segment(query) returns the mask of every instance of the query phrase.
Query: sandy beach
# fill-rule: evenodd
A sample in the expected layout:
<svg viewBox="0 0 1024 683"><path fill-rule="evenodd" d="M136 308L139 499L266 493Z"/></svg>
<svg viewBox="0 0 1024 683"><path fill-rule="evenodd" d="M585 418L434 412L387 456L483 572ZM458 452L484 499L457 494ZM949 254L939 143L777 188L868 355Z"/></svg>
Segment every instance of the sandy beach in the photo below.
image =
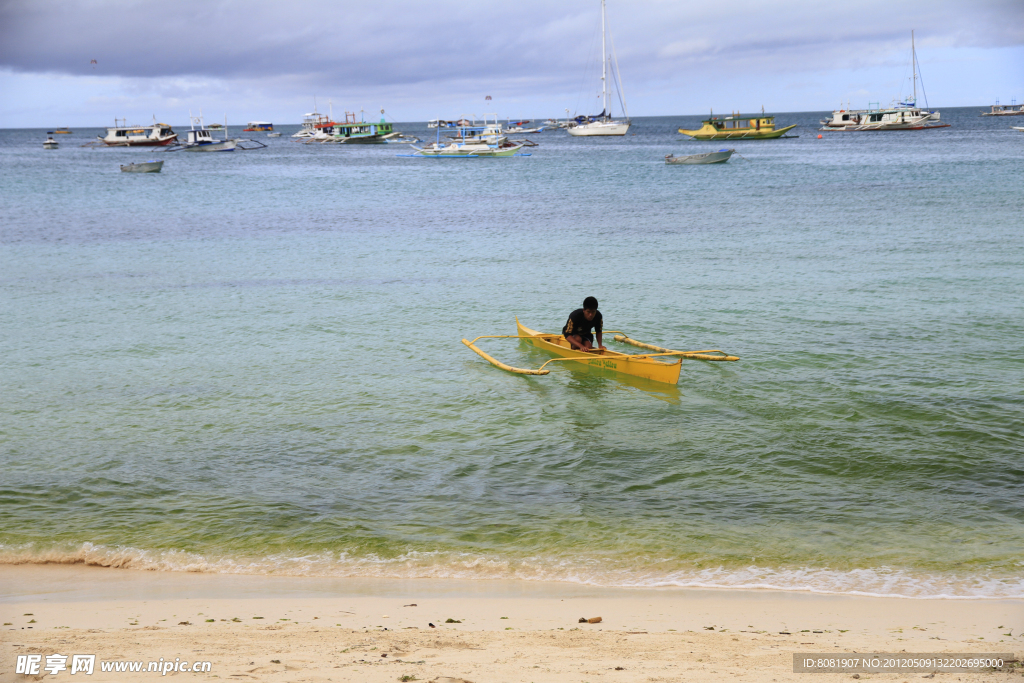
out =
<svg viewBox="0 0 1024 683"><path fill-rule="evenodd" d="M1024 602L1008 600L921 600L756 591L673 589L607 589L552 583L423 580L413 581L168 573L76 566L22 565L0 567L3 626L0 672L3 681L73 679L68 670L29 676L14 674L17 655L69 655L96 654L93 681L147 680L164 673L100 672L100 661L209 662L209 672L168 671L169 676L265 681L458 681L487 682L608 681L635 683L642 681L807 680L809 673L793 673L793 653L1022 653L1020 632L1024 632ZM1019 679L1019 672L937 673L936 678L961 681ZM903 681L930 675L919 673L858 675L862 678ZM851 680L852 674L821 673L810 680ZM600 616L600 623L579 623Z"/></svg>

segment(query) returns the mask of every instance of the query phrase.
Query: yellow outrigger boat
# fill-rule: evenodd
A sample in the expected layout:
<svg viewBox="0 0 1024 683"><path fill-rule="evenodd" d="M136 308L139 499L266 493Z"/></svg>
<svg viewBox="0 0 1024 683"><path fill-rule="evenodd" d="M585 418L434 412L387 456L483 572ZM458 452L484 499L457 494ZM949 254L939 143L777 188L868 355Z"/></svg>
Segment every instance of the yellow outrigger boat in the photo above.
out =
<svg viewBox="0 0 1024 683"><path fill-rule="evenodd" d="M774 116L762 114L758 115L746 116L732 115L725 117L712 117L702 122L702 128L695 130L678 129L679 133L701 140L742 139L772 139L777 138L796 127L797 123L780 129L776 129Z"/></svg>
<svg viewBox="0 0 1024 683"><path fill-rule="evenodd" d="M685 351L675 351L633 340L620 331L609 331L605 334L615 334L613 340L653 351L646 354L627 354L606 349L585 353L572 349L562 334L545 334L523 326L516 317L518 335L482 335L470 341L461 339L466 346L497 367L516 374L545 375L551 371L545 367L550 363L564 361L670 384L677 384L683 358L716 361L739 361L738 357L729 355L719 350ZM519 338L534 346L559 356L546 362L537 369L518 368L504 364L486 353L476 346L477 340L486 338ZM673 362L665 362L671 357L679 357Z"/></svg>

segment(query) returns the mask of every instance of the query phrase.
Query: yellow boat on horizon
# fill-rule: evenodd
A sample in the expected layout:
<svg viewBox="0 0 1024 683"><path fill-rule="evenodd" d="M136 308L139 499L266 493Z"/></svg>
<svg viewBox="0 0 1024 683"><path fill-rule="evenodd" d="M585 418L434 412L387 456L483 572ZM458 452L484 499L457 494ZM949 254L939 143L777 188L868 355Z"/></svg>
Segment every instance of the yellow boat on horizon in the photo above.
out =
<svg viewBox="0 0 1024 683"><path fill-rule="evenodd" d="M724 117L712 117L702 122L702 127L697 130L678 129L679 133L701 140L748 139L771 139L778 138L794 128L798 124L793 124L777 130L774 115L767 115L763 113L758 115L744 116L736 114Z"/></svg>
<svg viewBox="0 0 1024 683"><path fill-rule="evenodd" d="M627 354L607 349L585 353L572 349L562 334L545 334L526 327L516 318L518 335L483 335L471 341L461 340L465 345L489 362L504 370L518 374L545 375L551 371L545 367L552 362L563 361L669 384L677 384L683 358L717 361L738 361L738 357L729 355L719 350L687 351L674 351L636 341L617 331L609 331L605 334L617 333L613 340L653 351L645 354ZM558 357L546 362L538 369L517 368L500 362L477 347L474 343L483 338L519 338L540 349L550 352ZM665 362L671 357L679 357L673 362Z"/></svg>

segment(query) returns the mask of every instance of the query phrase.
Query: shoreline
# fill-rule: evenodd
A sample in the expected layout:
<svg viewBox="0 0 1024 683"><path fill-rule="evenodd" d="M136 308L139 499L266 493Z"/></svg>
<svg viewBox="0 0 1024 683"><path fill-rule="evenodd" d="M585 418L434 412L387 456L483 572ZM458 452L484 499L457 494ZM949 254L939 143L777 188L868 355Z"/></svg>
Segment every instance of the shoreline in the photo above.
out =
<svg viewBox="0 0 1024 683"><path fill-rule="evenodd" d="M95 653L99 659L146 660L209 657L215 676L257 680L393 681L407 675L425 681L447 676L471 681L654 680L719 680L729 672L750 680L798 680L805 675L792 673L793 652L1014 652L1020 657L1024 642L1024 600L917 600L756 590L672 588L600 588L573 584L484 580L316 578L157 572L80 566L0 565L0 609L5 624L0 652L0 680L29 680L22 676L10 677L17 653ZM959 673L960 681L991 680L993 673ZM126 680L125 674L97 672L90 680ZM578 619L601 616L601 623L581 624ZM820 674L847 680L851 674ZM889 678L908 674L870 674Z"/></svg>

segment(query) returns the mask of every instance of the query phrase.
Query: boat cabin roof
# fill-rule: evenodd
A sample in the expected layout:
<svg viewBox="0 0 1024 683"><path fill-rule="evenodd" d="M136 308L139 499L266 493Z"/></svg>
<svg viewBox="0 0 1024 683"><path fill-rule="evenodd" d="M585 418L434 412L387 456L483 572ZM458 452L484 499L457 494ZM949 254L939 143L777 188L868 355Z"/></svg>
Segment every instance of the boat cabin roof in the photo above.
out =
<svg viewBox="0 0 1024 683"><path fill-rule="evenodd" d="M763 120L774 121L774 115L764 114L755 114L753 115L740 115L718 116L713 116L705 121L707 122L718 121L728 121L730 120L734 121L745 120Z"/></svg>

